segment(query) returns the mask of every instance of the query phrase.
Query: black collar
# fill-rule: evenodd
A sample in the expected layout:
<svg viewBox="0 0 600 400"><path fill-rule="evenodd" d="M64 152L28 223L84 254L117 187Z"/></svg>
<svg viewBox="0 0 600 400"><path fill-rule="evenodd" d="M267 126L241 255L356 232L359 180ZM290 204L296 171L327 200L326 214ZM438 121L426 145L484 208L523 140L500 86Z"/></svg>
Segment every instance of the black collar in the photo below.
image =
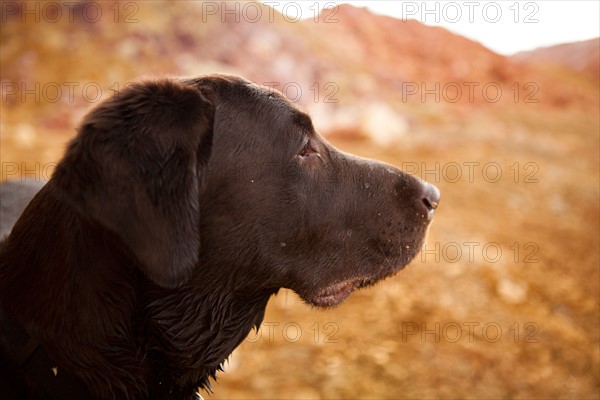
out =
<svg viewBox="0 0 600 400"><path fill-rule="evenodd" d="M93 399L85 385L78 379L60 368L55 364L41 345L34 339L18 324L10 318L0 308L0 344L4 347L1 351L6 351L19 369L29 378L28 380L36 383L36 389L44 395L43 399L54 400L70 400Z"/></svg>

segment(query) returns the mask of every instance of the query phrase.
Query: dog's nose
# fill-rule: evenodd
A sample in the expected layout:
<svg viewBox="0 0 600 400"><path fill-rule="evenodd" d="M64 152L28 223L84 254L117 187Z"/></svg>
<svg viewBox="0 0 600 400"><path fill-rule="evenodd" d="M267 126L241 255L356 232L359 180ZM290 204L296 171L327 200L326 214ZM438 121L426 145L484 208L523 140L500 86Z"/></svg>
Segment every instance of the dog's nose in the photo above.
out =
<svg viewBox="0 0 600 400"><path fill-rule="evenodd" d="M423 188L422 201L428 209L428 213L431 217L434 211L437 207L439 203L440 199L440 192L438 188L432 184L427 182L423 182Z"/></svg>

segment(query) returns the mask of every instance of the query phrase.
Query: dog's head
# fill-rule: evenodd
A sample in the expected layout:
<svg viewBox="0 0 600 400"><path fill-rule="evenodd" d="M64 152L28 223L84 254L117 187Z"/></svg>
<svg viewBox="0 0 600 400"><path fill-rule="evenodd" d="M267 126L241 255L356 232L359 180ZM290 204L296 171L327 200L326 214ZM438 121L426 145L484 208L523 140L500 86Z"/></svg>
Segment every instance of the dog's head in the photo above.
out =
<svg viewBox="0 0 600 400"><path fill-rule="evenodd" d="M209 76L187 80L164 79L133 84L93 110L86 118L52 178L61 197L82 215L116 234L149 278L164 287L201 283L201 278L188 279L217 270L242 287L291 288L312 305L329 306L343 301L353 290L395 273L409 262L419 251L439 198L437 189L389 165L343 153L321 137L314 128L310 118L278 93L236 77Z"/></svg>

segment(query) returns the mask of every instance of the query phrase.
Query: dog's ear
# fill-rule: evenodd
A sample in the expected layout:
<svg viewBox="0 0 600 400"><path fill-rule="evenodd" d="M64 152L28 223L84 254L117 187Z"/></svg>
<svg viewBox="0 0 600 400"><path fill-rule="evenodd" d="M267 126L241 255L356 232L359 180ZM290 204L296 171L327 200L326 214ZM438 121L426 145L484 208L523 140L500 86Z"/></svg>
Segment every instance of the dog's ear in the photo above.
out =
<svg viewBox="0 0 600 400"><path fill-rule="evenodd" d="M60 196L83 216L99 223L117 235L131 251L148 277L163 287L174 287L184 282L197 264L200 245L199 222L199 188L202 177L202 164L206 161L211 142L214 105L196 88L174 80L165 79L133 84L96 108L85 118L77 136L71 142L64 157L58 165L52 179Z"/></svg>

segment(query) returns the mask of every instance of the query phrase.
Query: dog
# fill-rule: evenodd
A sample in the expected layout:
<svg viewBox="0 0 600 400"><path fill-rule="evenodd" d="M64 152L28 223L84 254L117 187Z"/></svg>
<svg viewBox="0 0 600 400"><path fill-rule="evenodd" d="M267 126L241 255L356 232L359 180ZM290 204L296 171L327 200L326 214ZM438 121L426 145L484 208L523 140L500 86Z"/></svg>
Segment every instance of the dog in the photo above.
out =
<svg viewBox="0 0 600 400"><path fill-rule="evenodd" d="M421 247L440 198L438 189L392 166L341 152L317 133L310 118L279 93L234 76L212 75L189 79L165 78L134 83L87 114L49 181L36 194L0 246L0 364L0 393L8 399L194 399L199 388L207 389L229 354L261 323L268 300L282 288L292 289L310 306L325 308L341 304L354 290L371 285L398 272L415 257Z"/></svg>

